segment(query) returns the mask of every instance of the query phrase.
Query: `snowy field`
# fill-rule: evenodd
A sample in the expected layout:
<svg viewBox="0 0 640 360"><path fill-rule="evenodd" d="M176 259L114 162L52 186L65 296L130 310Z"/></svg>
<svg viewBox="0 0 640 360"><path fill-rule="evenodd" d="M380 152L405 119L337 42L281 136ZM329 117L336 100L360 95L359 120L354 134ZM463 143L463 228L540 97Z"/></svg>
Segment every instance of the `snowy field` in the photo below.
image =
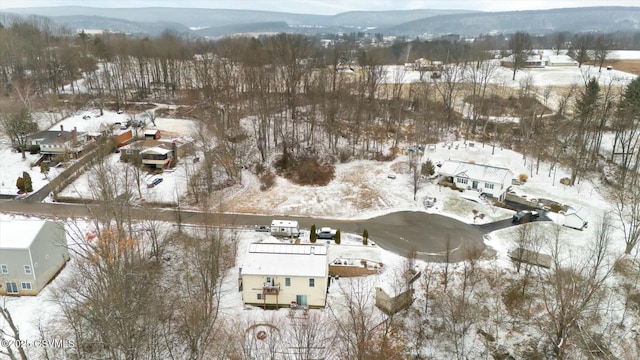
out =
<svg viewBox="0 0 640 360"><path fill-rule="evenodd" d="M625 85L636 76L636 75L613 69L608 71L604 67L600 72L598 67L588 65L584 65L579 68L576 66L547 66L543 68L530 68L520 69L517 71L515 80L512 80L513 76L513 70L509 68L499 66L499 60L496 60L496 71L490 82L494 84L512 87L519 87L522 80L529 78L532 80L530 85L541 87L550 85L557 86L584 85L586 79L590 77L596 77L602 85L614 84L615 85ZM384 82L389 83L401 82L408 83L420 81L420 73L416 71L405 70L403 65L387 67ZM640 51L613 51L609 58L613 60L631 60L640 59ZM556 54L551 50L544 50L545 54ZM427 74L427 80L430 76Z"/></svg>

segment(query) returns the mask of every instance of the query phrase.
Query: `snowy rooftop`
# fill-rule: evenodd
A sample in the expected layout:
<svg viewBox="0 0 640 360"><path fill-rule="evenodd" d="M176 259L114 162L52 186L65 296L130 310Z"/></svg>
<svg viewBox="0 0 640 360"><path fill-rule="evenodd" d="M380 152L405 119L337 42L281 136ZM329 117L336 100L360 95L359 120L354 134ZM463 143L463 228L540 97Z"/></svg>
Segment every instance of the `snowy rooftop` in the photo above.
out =
<svg viewBox="0 0 640 360"><path fill-rule="evenodd" d="M514 174L511 170L504 168L466 162L451 160L446 160L439 169L440 174L448 176L456 176L479 180L492 183L497 183L502 184L509 181Z"/></svg>
<svg viewBox="0 0 640 360"><path fill-rule="evenodd" d="M271 226L274 227L279 227L292 228L290 227L298 228L298 223L297 221L279 220L272 220Z"/></svg>
<svg viewBox="0 0 640 360"><path fill-rule="evenodd" d="M327 258L327 248L322 245L308 245L273 243L254 243L250 245L243 264L242 271L243 275L287 276L318 277L326 276L328 271Z"/></svg>
<svg viewBox="0 0 640 360"><path fill-rule="evenodd" d="M43 220L14 220L10 221L0 221L0 249L24 249L29 248L31 244L46 222Z"/></svg>
<svg viewBox="0 0 640 360"><path fill-rule="evenodd" d="M154 146L156 147L149 148L141 151L141 154L156 154L165 155L171 152L171 150L170 149L166 149L162 147L158 146Z"/></svg>

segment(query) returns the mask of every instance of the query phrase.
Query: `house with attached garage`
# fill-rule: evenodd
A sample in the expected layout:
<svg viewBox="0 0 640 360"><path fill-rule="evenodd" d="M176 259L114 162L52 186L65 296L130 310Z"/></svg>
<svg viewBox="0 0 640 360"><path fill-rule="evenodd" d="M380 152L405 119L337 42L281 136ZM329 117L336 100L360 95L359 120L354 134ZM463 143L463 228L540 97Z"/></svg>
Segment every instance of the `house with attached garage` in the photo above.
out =
<svg viewBox="0 0 640 360"><path fill-rule="evenodd" d="M438 171L440 177L449 182L453 183L457 187L476 191L498 199L504 201L506 193L514 177L514 173L510 170L506 168L492 166L452 160L447 160L442 163Z"/></svg>
<svg viewBox="0 0 640 360"><path fill-rule="evenodd" d="M45 220L14 220L0 223L0 295L37 295L61 270L70 258L67 246L64 224L57 222Z"/></svg>
<svg viewBox="0 0 640 360"><path fill-rule="evenodd" d="M244 304L273 308L296 306L319 308L325 307L328 284L328 272L327 247L323 245L318 245L279 243L251 243L240 271L240 287Z"/></svg>

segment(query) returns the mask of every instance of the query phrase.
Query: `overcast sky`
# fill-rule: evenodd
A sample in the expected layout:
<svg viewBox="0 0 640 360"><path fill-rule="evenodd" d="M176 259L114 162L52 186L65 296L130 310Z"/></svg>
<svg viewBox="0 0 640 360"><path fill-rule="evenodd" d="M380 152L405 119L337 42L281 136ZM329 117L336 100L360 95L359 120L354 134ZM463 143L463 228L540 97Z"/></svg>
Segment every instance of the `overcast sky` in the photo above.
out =
<svg viewBox="0 0 640 360"><path fill-rule="evenodd" d="M31 7L61 6L120 7L175 7L260 10L329 15L347 11L364 10L374 11L385 10L438 9L459 9L489 11L503 11L545 9L573 7L602 6L640 6L640 0L493 0L441 0L437 1L401 0L292 0L285 1L279 0L175 0L0 0L0 9Z"/></svg>

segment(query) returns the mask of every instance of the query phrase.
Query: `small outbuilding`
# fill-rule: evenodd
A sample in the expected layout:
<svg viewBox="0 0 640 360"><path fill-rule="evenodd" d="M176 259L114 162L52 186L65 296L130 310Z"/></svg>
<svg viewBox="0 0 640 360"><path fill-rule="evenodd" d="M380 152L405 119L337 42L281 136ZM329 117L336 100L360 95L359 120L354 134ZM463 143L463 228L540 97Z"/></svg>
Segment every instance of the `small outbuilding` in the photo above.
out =
<svg viewBox="0 0 640 360"><path fill-rule="evenodd" d="M37 295L61 270L70 258L67 246L64 224L57 222L45 220L13 220L9 222L0 222L0 295Z"/></svg>
<svg viewBox="0 0 640 360"><path fill-rule="evenodd" d="M144 133L144 138L146 139L159 140L161 137L160 130L154 129L146 129Z"/></svg>

